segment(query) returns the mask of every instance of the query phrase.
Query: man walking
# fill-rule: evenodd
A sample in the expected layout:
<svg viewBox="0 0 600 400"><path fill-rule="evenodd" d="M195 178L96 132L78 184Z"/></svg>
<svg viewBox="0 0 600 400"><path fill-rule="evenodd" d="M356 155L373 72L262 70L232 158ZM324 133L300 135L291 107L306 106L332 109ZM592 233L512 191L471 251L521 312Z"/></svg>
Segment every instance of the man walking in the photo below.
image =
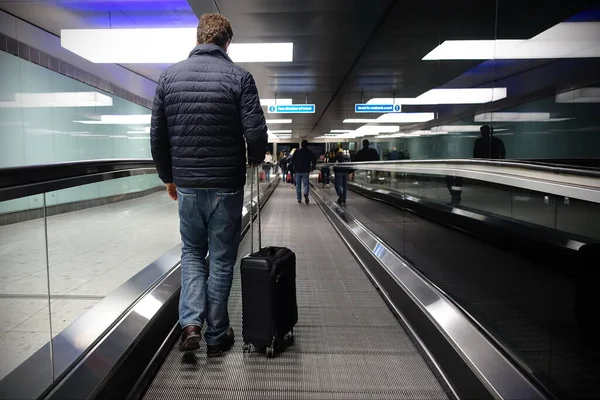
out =
<svg viewBox="0 0 600 400"><path fill-rule="evenodd" d="M316 157L312 151L308 149L308 140L302 140L300 149L297 150L293 156L292 160L294 168L295 176L297 200L301 204L301 195L303 191L305 203L309 205L309 173L316 167Z"/></svg>
<svg viewBox="0 0 600 400"><path fill-rule="evenodd" d="M251 74L231 61L226 52L234 34L229 21L219 14L206 14L201 17L197 32L197 46L191 51L189 58L166 69L160 76L153 106L151 126L151 143L152 155L160 177L166 185L169 196L179 202L180 231L183 244L181 262L182 284L179 309L179 319L183 332L179 348L182 352L199 349L203 324L207 324L205 336L208 357L220 356L234 344L234 333L230 326L227 307L240 238L242 210L246 175L246 147L249 164L258 165L264 160L267 141L267 128L254 80ZM206 258L208 253L210 257L210 270Z"/></svg>

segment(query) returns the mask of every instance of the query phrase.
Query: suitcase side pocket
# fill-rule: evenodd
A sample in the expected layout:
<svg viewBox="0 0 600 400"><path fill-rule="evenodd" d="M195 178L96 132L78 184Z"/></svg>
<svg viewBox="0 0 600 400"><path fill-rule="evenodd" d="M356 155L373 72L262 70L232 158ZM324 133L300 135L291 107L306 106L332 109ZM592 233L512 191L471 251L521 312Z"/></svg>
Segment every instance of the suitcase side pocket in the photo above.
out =
<svg viewBox="0 0 600 400"><path fill-rule="evenodd" d="M296 291L296 261L294 252L291 252L279 261L278 259L278 263L273 269L275 274L274 283L275 318L277 331L276 336L280 338L290 332L297 322L298 318Z"/></svg>
<svg viewBox="0 0 600 400"><path fill-rule="evenodd" d="M270 269L260 268L251 268L242 268L241 272L242 276L242 308L243 330L242 334L245 341L251 343L257 347L262 347L270 345L276 328L274 318L274 314L275 300L273 294L273 283Z"/></svg>

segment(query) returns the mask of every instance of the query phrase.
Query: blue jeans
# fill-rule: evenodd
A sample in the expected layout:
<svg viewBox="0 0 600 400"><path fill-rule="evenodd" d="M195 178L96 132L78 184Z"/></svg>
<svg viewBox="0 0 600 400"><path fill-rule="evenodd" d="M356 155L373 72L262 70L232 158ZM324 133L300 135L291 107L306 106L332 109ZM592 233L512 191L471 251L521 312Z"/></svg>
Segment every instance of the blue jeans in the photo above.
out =
<svg viewBox="0 0 600 400"><path fill-rule="evenodd" d="M344 200L346 200L347 196L347 191L348 173L346 172L336 172L334 177L336 193L337 193L338 197L340 197Z"/></svg>
<svg viewBox="0 0 600 400"><path fill-rule="evenodd" d="M243 188L233 189L198 189L178 188L178 199L180 222L180 231L183 244L181 262L182 285L179 308L180 326L184 328L191 325L202 326L206 319L207 325L205 336L206 343L210 345L220 344L229 326L229 319L227 307L240 240L242 211L244 194Z"/></svg>
<svg viewBox="0 0 600 400"><path fill-rule="evenodd" d="M309 193L309 173L297 173L296 172L295 177L297 200L301 200L301 191L303 187L303 193L306 197Z"/></svg>

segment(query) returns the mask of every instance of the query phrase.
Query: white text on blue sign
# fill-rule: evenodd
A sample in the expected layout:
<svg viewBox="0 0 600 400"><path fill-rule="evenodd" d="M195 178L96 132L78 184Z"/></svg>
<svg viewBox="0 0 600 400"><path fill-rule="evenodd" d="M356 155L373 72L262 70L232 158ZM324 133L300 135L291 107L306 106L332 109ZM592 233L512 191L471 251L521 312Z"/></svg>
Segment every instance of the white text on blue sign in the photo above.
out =
<svg viewBox="0 0 600 400"><path fill-rule="evenodd" d="M272 105L268 107L268 112L271 113L315 113L315 104L299 104L297 105Z"/></svg>
<svg viewBox="0 0 600 400"><path fill-rule="evenodd" d="M355 113L384 113L401 112L401 106L398 104L355 104Z"/></svg>

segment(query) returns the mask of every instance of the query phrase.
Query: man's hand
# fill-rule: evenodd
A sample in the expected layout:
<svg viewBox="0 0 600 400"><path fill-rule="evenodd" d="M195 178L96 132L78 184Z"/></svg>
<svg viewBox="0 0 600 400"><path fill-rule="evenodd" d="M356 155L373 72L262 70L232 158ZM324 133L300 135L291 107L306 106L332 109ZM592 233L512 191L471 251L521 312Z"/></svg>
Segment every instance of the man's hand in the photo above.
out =
<svg viewBox="0 0 600 400"><path fill-rule="evenodd" d="M167 192L169 196L172 200L177 201L177 190L176 185L172 183L165 184Z"/></svg>

